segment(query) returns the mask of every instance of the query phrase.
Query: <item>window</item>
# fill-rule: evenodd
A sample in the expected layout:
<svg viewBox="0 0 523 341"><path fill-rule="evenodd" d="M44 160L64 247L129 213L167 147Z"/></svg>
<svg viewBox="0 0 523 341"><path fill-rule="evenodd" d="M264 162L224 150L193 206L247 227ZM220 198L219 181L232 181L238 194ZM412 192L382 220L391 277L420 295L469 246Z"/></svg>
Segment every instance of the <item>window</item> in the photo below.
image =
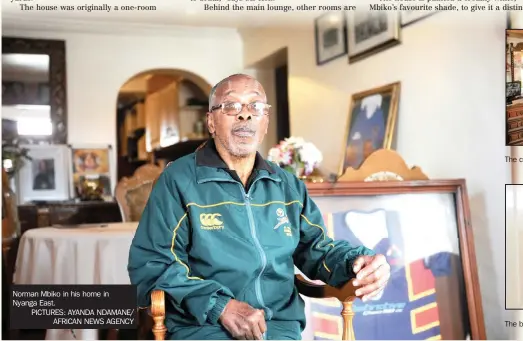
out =
<svg viewBox="0 0 523 341"><path fill-rule="evenodd" d="M17 122L17 131L20 136L47 136L52 135L52 123L50 118L20 118Z"/></svg>
<svg viewBox="0 0 523 341"><path fill-rule="evenodd" d="M46 105L18 105L14 106L2 106L2 118L16 121L18 135L23 136L48 136L52 135L52 123L50 113L50 106Z"/></svg>

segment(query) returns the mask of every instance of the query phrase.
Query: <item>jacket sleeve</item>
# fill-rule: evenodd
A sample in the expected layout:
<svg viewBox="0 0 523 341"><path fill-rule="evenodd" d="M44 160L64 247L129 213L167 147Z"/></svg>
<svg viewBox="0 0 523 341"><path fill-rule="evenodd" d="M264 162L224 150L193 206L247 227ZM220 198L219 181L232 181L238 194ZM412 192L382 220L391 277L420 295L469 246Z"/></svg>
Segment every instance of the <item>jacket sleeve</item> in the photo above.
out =
<svg viewBox="0 0 523 341"><path fill-rule="evenodd" d="M191 273L188 260L187 247L190 236L190 228L187 215L181 201L180 195L175 183L166 169L155 183L142 215L130 248L128 268L131 283L137 286L138 303L142 308L150 305L150 294L153 290L160 289L166 292L166 299L170 299L173 304L200 325L206 324L216 324L225 306L233 296L230 290L215 281L202 279Z"/></svg>
<svg viewBox="0 0 523 341"><path fill-rule="evenodd" d="M295 265L308 277L313 280L320 280L332 286L337 286L342 285L356 276L352 270L352 265L355 259L362 255L374 255L374 251L362 246L357 247L352 245L347 241L341 240L336 241L328 236L321 212L317 206L309 196L305 186L302 182L299 186L301 194L303 197L303 204L300 216L300 240L293 257Z"/></svg>

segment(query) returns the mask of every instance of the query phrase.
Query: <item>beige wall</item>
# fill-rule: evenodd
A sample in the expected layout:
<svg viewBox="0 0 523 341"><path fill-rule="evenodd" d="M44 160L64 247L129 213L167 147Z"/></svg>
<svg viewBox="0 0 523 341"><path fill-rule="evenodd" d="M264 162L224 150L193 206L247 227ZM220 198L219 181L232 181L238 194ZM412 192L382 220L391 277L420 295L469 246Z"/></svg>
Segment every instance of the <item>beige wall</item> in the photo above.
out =
<svg viewBox="0 0 523 341"><path fill-rule="evenodd" d="M173 29L155 32L134 30L119 35L82 33L82 27L74 30L47 31L43 29L39 31L4 28L2 34L6 36L33 37L52 39L62 39L66 41L68 127L68 143L86 145L92 144L101 145L116 145L116 101L119 88L133 76L143 71L161 68L169 68L180 69L195 73L211 84L230 74L242 71L242 46L240 36L232 29ZM116 180L116 166L112 170L113 188ZM115 166L117 156L113 155L112 159ZM226 55L219 51L227 51ZM85 30L92 29L86 26Z"/></svg>
<svg viewBox="0 0 523 341"><path fill-rule="evenodd" d="M488 338L508 338L508 331L501 323L511 315L504 311L505 286L504 275L504 184L510 180L510 168L503 159L510 152L504 145L504 85L505 17L504 13L483 15L479 13L472 15L439 13L403 29L401 45L351 65L343 57L320 67L315 66L313 25L307 30L243 30L245 67L248 67L283 47L288 47L289 59L289 83L291 134L304 137L317 145L324 154L323 170L337 173L340 161L351 94L400 80L402 88L400 98L396 148L410 165L419 165L432 178L466 178L471 209L476 251Z"/></svg>

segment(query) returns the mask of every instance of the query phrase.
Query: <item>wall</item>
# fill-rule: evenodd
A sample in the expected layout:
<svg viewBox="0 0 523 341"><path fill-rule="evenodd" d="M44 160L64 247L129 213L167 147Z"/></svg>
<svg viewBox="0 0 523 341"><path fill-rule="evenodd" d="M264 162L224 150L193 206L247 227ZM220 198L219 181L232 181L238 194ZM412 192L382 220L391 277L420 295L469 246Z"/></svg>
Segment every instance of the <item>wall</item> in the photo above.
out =
<svg viewBox="0 0 523 341"><path fill-rule="evenodd" d="M11 36L53 39L61 39L66 41L68 122L68 143L73 144L87 144L116 145L116 100L119 89L129 78L142 71L161 68L175 68L193 72L212 84L233 73L241 71L242 66L241 39L234 29L215 29L211 30L195 28L185 29L173 27L168 27L158 31L142 30L123 27L114 28L109 27L107 32L123 32L117 35L94 33L84 33L92 28L103 32L103 27L92 25L82 28L55 28L46 30L44 26L40 30L3 27L3 36ZM115 185L116 167L112 168L113 188ZM114 166L117 156L112 155Z"/></svg>
<svg viewBox="0 0 523 341"><path fill-rule="evenodd" d="M507 339L509 334L502 321L512 316L504 310L504 235L503 231L504 211L504 184L510 181L510 169L503 159L509 153L504 144L504 85L505 76L504 63L506 18L504 14L465 14L439 13L404 28L402 32L402 44L349 66L345 56L321 67L315 65L313 24L308 29L298 30L285 29L243 30L245 68L284 47L288 47L290 115L291 134L305 137L317 145L324 153L323 169L327 172L337 172L341 156L350 97L354 93L401 80L401 86L396 149L410 165L419 165L430 178L466 178L471 210L484 312L489 339Z"/></svg>
<svg viewBox="0 0 523 341"><path fill-rule="evenodd" d="M267 102L273 104L271 108L268 130L262 144L258 150L263 156L267 157L270 148L274 147L278 143L277 139L276 120L277 112L275 107L276 99L275 72L273 68L262 65L256 65L253 67L245 70L242 72L256 78L264 87L267 98Z"/></svg>

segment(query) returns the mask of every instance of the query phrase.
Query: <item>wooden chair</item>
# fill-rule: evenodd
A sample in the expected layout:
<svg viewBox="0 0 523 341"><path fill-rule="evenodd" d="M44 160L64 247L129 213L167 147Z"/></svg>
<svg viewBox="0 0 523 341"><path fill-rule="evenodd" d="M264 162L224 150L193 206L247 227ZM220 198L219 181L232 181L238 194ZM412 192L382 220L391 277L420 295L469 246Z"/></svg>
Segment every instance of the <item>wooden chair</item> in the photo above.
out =
<svg viewBox="0 0 523 341"><path fill-rule="evenodd" d="M340 288L336 288L325 284L316 284L306 279L301 275L295 275L295 283L299 293L305 296L313 298L336 298L342 302L343 307L341 314L343 321L343 329L342 340L355 340L353 326L353 322L354 312L352 308L353 301L357 298L355 294L356 287L350 281ZM155 340L164 340L167 330L164 323L165 319L165 293L160 290L156 290L151 293L151 304L149 313L153 321L152 330Z"/></svg>
<svg viewBox="0 0 523 341"><path fill-rule="evenodd" d="M155 181L160 175L162 171L162 168L153 164L146 164L138 168L131 177L125 177L120 180L115 189L115 196L121 211L123 222L139 221L146 204Z"/></svg>

